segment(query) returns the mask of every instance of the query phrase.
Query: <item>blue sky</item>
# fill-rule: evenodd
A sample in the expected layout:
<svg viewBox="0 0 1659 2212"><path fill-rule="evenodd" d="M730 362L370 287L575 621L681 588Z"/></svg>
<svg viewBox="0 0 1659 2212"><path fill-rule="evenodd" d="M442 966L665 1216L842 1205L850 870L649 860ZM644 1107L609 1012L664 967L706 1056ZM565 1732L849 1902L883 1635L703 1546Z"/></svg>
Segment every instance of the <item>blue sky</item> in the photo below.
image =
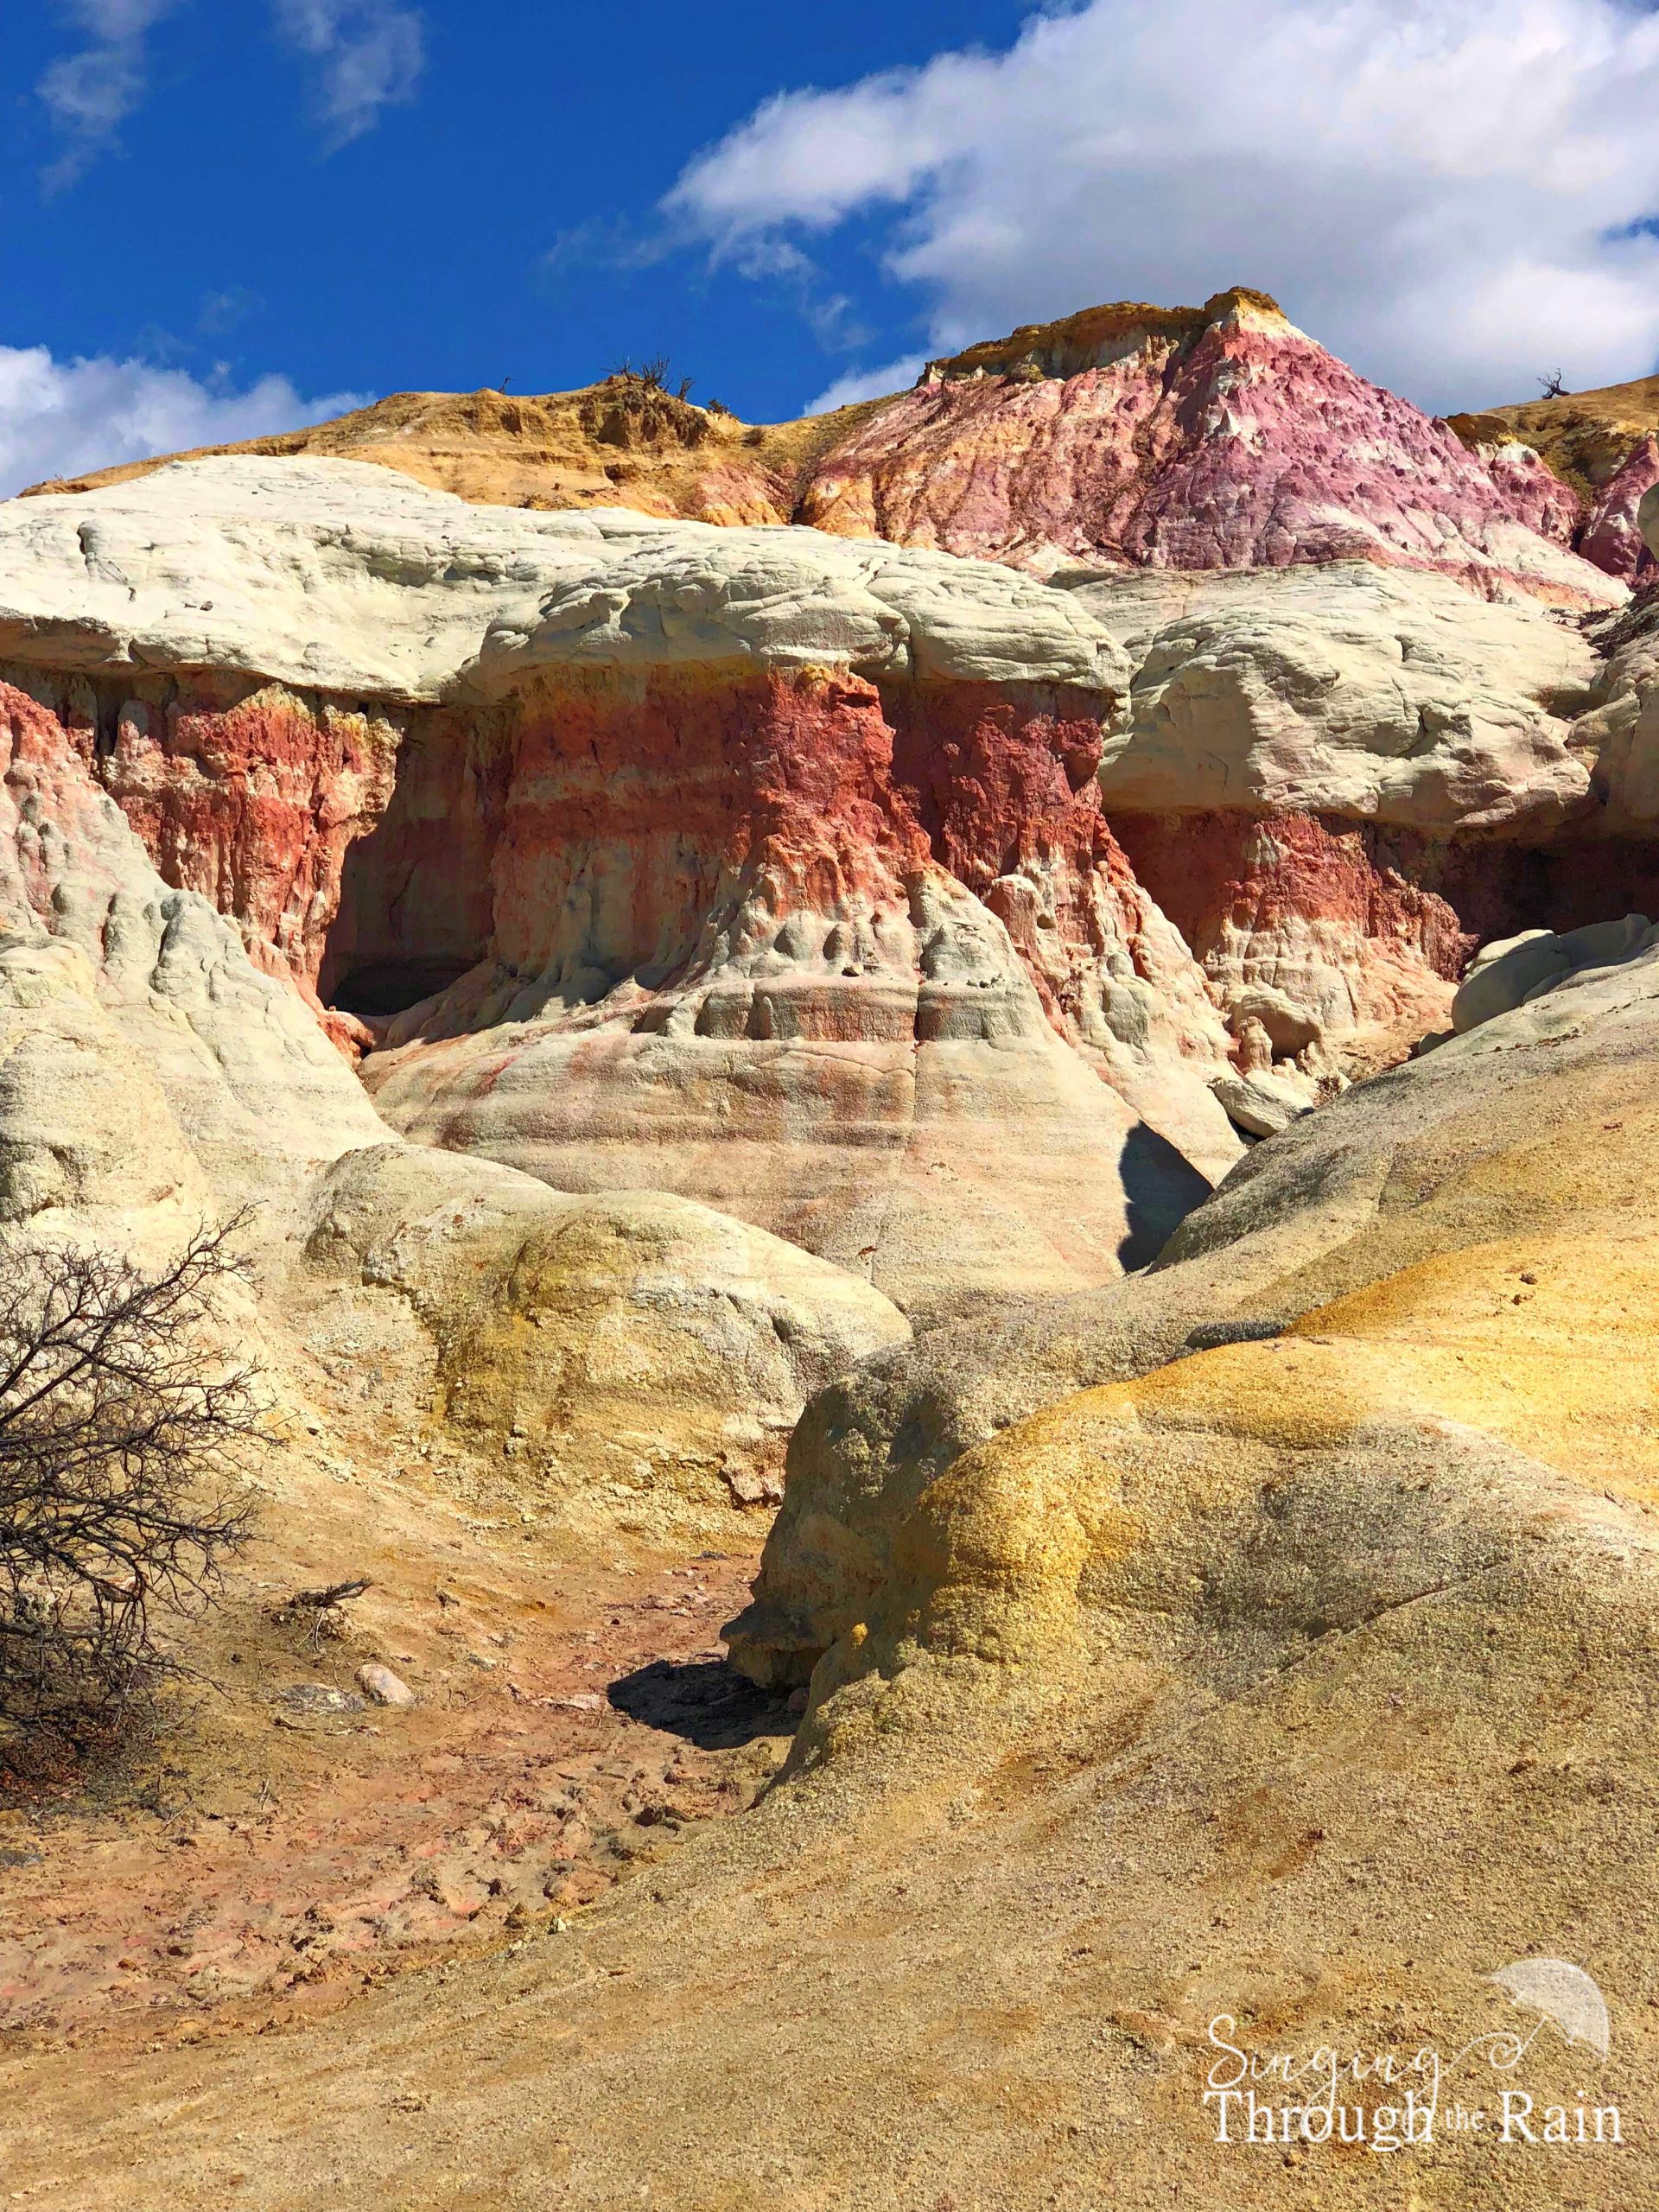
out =
<svg viewBox="0 0 1659 2212"><path fill-rule="evenodd" d="M922 354L1103 298L1199 299L1227 282L1255 283L1358 366L1436 408L1530 396L1535 374L1562 365L1574 386L1650 372L1658 359L1659 16L1625 0L1096 0L1040 14L1002 0L841 0L836 8L579 8L502 0L10 0L1 68L10 125L0 144L0 486L187 440L243 435L397 388L568 388L652 353L752 420L790 416L816 399L905 382Z"/></svg>

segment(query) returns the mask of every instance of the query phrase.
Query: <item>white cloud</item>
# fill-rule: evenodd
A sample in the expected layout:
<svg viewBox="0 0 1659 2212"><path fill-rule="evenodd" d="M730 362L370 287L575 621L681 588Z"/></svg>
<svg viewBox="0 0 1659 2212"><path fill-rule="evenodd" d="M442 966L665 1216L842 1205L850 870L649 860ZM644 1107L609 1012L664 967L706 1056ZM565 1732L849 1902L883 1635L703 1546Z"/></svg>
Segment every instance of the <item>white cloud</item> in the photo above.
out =
<svg viewBox="0 0 1659 2212"><path fill-rule="evenodd" d="M914 385L925 364L924 355L905 356L874 369L852 372L837 378L806 406L804 412L813 414L826 412L863 400L899 392Z"/></svg>
<svg viewBox="0 0 1659 2212"><path fill-rule="evenodd" d="M226 443L302 426L365 404L364 396L341 392L306 401L283 375L265 375L244 391L200 382L182 371L104 357L60 361L45 347L0 347L0 497L11 495L27 484L198 446Z"/></svg>
<svg viewBox="0 0 1659 2212"><path fill-rule="evenodd" d="M273 0L277 31L293 48L316 65L316 101L330 150L337 149L372 129L385 107L409 102L414 96L424 61L423 19L418 10L382 0Z"/></svg>
<svg viewBox="0 0 1659 2212"><path fill-rule="evenodd" d="M121 124L140 105L146 89L146 36L154 25L181 5L181 0L67 0L60 11L88 38L86 46L48 66L35 89L64 141L61 153L42 177L48 192L59 190L75 181L97 156L117 143Z"/></svg>
<svg viewBox="0 0 1659 2212"><path fill-rule="evenodd" d="M1659 210L1659 15L1622 0L1090 0L1071 13L1035 15L1006 54L943 54L924 67L775 98L684 172L665 206L671 218L740 263L766 241L827 232L855 214L887 221L887 270L922 294L935 353L1112 297L1192 303L1234 282L1273 290L1295 320L1368 373L1436 408L1532 397L1536 375L1559 365L1577 388L1648 373L1659 358L1659 238L1637 226Z"/></svg>

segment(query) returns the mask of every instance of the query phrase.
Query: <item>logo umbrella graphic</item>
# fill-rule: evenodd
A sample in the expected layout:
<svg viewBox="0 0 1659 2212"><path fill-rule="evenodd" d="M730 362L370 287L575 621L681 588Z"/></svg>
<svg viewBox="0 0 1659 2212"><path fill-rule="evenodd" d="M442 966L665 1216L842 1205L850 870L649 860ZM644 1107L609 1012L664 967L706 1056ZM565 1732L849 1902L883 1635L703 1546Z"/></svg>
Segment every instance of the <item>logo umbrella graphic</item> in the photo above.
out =
<svg viewBox="0 0 1659 2212"><path fill-rule="evenodd" d="M1597 1984L1587 1973L1572 1963L1551 1957L1512 1961L1487 1978L1504 1988L1518 2001L1554 2022L1569 2044L1585 2044L1605 2059L1609 2053L1610 2029L1607 2010Z"/></svg>

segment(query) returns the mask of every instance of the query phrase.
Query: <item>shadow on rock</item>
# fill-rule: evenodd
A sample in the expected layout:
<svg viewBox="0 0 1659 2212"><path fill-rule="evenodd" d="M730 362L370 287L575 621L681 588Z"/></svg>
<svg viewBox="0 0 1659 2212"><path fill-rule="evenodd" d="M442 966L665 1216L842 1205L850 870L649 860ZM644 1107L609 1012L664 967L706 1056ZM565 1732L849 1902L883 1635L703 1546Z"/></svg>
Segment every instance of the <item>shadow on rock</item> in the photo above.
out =
<svg viewBox="0 0 1659 2212"><path fill-rule="evenodd" d="M1127 1273L1151 1265L1185 1216L1211 1195L1211 1185L1174 1146L1142 1122L1135 1125L1125 1136L1119 1164L1127 1202L1127 1232L1118 1247L1117 1260Z"/></svg>
<svg viewBox="0 0 1659 2212"><path fill-rule="evenodd" d="M722 1660L671 1661L659 1658L610 1684L607 1694L611 1706L635 1721L682 1738L701 1750L735 1749L761 1736L789 1736L794 1732L798 1716L790 1710L785 1692L758 1688Z"/></svg>

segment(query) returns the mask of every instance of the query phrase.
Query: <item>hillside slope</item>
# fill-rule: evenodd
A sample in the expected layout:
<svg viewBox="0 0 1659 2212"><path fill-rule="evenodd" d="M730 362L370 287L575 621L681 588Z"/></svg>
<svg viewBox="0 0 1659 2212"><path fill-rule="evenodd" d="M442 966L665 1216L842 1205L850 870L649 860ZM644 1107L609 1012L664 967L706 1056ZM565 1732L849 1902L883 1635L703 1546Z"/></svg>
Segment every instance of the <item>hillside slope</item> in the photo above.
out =
<svg viewBox="0 0 1659 2212"><path fill-rule="evenodd" d="M643 374L620 372L596 385L569 392L518 396L487 389L471 393L402 392L332 420L301 429L41 482L21 496L86 492L142 479L170 460L231 455L337 458L374 463L475 503L550 511L619 505L649 514L728 524L789 521L804 478L819 453L847 434L879 401L772 426L750 426L718 407L703 408L677 397Z"/></svg>
<svg viewBox="0 0 1659 2212"><path fill-rule="evenodd" d="M1611 574L1637 582L1652 575L1656 560L1644 546L1637 517L1641 500L1659 481L1659 374L1626 384L1452 416L1450 425L1470 448L1499 467L1520 448L1537 453L1556 476L1586 502L1586 519L1574 542L1580 552Z"/></svg>
<svg viewBox="0 0 1659 2212"><path fill-rule="evenodd" d="M370 461L477 503L550 510L621 505L649 514L728 524L804 522L825 531L997 560L1045 574L1065 565L1200 569L1289 566L1356 559L1444 575L1487 597L1518 591L1573 609L1614 603L1603 571L1624 574L1617 560L1580 561L1573 550L1587 520L1584 499L1510 435L1471 449L1446 425L1359 376L1289 322L1268 295L1236 286L1197 308L1110 303L935 361L912 391L772 426L751 426L675 396L648 373L621 372L587 390L516 398L499 392L398 394L329 423L212 452ZM142 462L32 487L37 493L82 493L128 481L162 464Z"/></svg>

